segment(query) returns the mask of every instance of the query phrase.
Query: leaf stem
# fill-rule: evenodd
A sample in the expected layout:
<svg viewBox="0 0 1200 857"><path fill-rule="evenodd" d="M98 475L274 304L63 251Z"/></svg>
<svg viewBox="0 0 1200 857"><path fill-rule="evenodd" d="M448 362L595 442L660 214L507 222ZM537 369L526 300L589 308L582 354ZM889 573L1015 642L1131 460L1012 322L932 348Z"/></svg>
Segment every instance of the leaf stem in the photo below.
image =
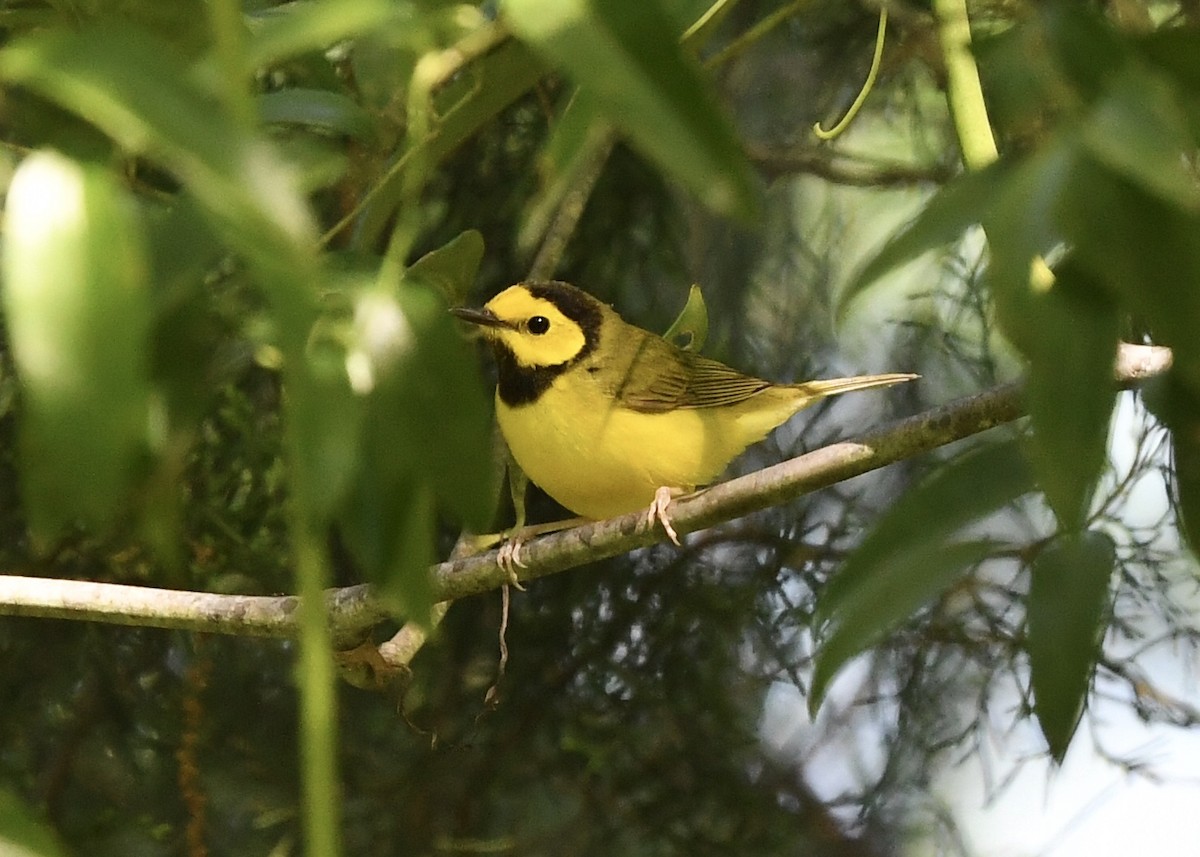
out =
<svg viewBox="0 0 1200 857"><path fill-rule="evenodd" d="M224 100L231 115L242 129L249 129L255 124L256 118L254 106L249 96L248 82L245 77L245 30L239 0L212 0L209 4L211 25L214 38L214 48L221 71Z"/></svg>
<svg viewBox="0 0 1200 857"><path fill-rule="evenodd" d="M947 95L965 165L972 170L981 169L998 159L998 150L990 125L978 70L971 49L971 35L966 0L934 0L933 7L937 22L937 30L947 76Z"/></svg>

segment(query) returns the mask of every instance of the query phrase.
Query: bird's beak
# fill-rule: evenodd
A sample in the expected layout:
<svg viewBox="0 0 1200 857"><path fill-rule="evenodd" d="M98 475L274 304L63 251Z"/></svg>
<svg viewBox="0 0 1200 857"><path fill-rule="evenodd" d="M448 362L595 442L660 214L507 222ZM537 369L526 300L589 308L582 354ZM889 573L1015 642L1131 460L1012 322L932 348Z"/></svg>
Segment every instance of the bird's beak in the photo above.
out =
<svg viewBox="0 0 1200 857"><path fill-rule="evenodd" d="M453 307L449 310L453 315L462 320L481 327L489 328L510 327L511 325L497 316L491 310L484 308Z"/></svg>

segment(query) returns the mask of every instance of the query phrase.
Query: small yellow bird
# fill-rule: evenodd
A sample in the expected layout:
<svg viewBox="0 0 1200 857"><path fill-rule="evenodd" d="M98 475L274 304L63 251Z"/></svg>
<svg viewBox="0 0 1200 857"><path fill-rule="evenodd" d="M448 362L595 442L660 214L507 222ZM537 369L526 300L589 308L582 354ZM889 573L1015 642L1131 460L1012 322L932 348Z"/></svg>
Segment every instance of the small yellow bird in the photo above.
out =
<svg viewBox="0 0 1200 857"><path fill-rule="evenodd" d="M496 407L499 426L515 460L531 480L567 509L586 518L602 519L645 508L649 524L658 519L673 541L678 541L665 509L672 498L713 481L737 455L803 408L826 396L907 381L918 376L904 373L879 374L794 384L775 384L745 375L719 362L679 348L659 336L625 322L611 307L563 281L516 284L491 299L482 309L454 308L455 316L478 327L494 349L498 372Z"/></svg>

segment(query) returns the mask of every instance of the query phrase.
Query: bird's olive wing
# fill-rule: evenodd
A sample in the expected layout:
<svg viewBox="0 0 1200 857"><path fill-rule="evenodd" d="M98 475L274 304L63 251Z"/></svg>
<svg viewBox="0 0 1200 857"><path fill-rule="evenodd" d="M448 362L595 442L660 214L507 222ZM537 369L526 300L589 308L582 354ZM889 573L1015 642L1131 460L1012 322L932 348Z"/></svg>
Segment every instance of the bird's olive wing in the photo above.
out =
<svg viewBox="0 0 1200 857"><path fill-rule="evenodd" d="M622 406L639 412L654 413L684 408L705 408L735 405L748 399L772 385L768 382L748 376L721 363L677 348L658 337L647 336L639 347L616 391L616 397Z"/></svg>

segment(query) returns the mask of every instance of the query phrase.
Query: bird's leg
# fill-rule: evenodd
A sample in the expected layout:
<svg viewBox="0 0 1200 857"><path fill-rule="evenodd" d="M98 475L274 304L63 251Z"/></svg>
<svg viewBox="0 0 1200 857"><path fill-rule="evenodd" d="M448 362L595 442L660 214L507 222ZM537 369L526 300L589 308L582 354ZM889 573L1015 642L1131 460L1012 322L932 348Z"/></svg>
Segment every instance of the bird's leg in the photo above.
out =
<svg viewBox="0 0 1200 857"><path fill-rule="evenodd" d="M666 486L660 486L656 491L655 496L647 511L646 525L648 529L652 529L656 521L660 523L669 539L677 546L681 545L677 533L670 521L667 511L672 499L673 494L679 494L678 490L674 491Z"/></svg>
<svg viewBox="0 0 1200 857"><path fill-rule="evenodd" d="M516 567L527 568L520 556L520 550L523 544L526 515L525 501L528 485L528 478L509 454L507 471L510 493L514 509L515 522L512 528L506 532L504 541L498 549L496 561L499 567L508 575L510 584L519 590L523 590L517 576Z"/></svg>

